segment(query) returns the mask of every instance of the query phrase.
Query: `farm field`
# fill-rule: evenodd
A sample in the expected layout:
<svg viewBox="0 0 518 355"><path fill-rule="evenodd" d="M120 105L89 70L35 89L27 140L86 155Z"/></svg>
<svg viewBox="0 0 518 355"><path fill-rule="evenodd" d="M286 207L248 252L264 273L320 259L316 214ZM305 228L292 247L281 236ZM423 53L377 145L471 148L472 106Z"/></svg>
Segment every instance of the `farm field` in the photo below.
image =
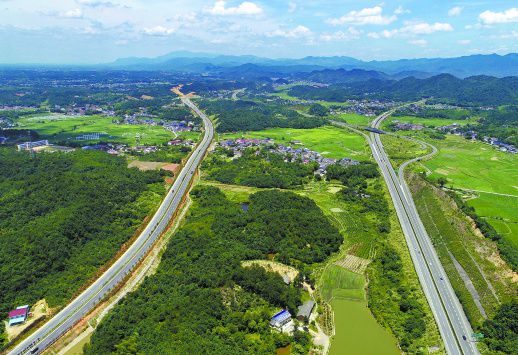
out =
<svg viewBox="0 0 518 355"><path fill-rule="evenodd" d="M242 133L220 134L220 140L244 137L249 138L270 138L274 139L276 143L287 144L291 141L298 140L302 142L306 148L319 152L325 157L338 159L348 157L358 160L369 160L370 154L370 150L363 137L332 126L318 127L320 128L308 129L275 128L258 131L254 131Z"/></svg>
<svg viewBox="0 0 518 355"><path fill-rule="evenodd" d="M176 137L173 133L157 126L131 125L118 125L112 123L112 118L98 115L92 116L73 117L61 115L47 115L43 116L37 116L27 117L18 121L20 129L30 129L38 132L40 136L53 142L81 142L74 139L75 137L85 134L94 133L104 133L105 135L100 138L104 141L110 141L132 145L136 145L136 135L140 134L140 144L152 145L161 144ZM98 141L93 140L91 141L80 141L83 142L94 143Z"/></svg>
<svg viewBox="0 0 518 355"><path fill-rule="evenodd" d="M477 214L488 219L497 231L510 240L518 247L518 184L518 156L502 152L486 144L479 142L472 142L458 136L448 135L445 141L431 141L440 151L434 159L421 163L432 172L431 178L444 177L448 179L448 186L462 189L473 190L477 197L469 200L469 204L475 207ZM511 195L507 196L498 195L494 193Z"/></svg>
<svg viewBox="0 0 518 355"><path fill-rule="evenodd" d="M451 125L455 123L461 126L464 126L468 124L472 124L477 122L478 118L474 117L467 119L463 120L459 120L442 118L429 118L410 116L392 116L383 123L383 127L385 127L390 123L396 121L406 123L417 124L421 124L427 127L434 127Z"/></svg>
<svg viewBox="0 0 518 355"><path fill-rule="evenodd" d="M374 118L375 117L370 117L358 114L352 113L341 113L343 114L331 115L332 119L345 122L352 125L362 126L366 126L370 124L370 123Z"/></svg>
<svg viewBox="0 0 518 355"><path fill-rule="evenodd" d="M329 265L323 273L321 280L321 290L323 298L331 304L334 313L335 327L336 334L332 339L330 354L399 354L396 344L396 339L385 329L377 323L367 306L364 287L366 281L364 276L357 274L335 265Z"/></svg>

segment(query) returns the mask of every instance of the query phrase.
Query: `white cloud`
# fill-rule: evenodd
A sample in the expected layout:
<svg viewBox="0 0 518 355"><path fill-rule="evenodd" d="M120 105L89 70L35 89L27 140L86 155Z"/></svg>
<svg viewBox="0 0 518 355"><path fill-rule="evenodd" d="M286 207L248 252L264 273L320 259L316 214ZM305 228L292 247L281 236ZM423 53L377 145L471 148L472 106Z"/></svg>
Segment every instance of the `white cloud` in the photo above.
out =
<svg viewBox="0 0 518 355"><path fill-rule="evenodd" d="M332 25L341 25L345 24L358 25L386 25L394 22L398 17L394 15L390 16L383 16L383 8L380 6L376 6L371 8L365 8L361 10L357 11L351 11L345 15L339 18L332 18L327 20L328 23Z"/></svg>
<svg viewBox="0 0 518 355"><path fill-rule="evenodd" d="M109 1L95 0L76 0L76 4L77 3L84 6L93 8L104 7L114 7L119 6Z"/></svg>
<svg viewBox="0 0 518 355"><path fill-rule="evenodd" d="M217 0L213 7L208 9L208 12L214 15L255 15L263 13L263 9L255 3L247 1L243 2L237 6L233 7L226 7L226 1L222 0Z"/></svg>
<svg viewBox="0 0 518 355"><path fill-rule="evenodd" d="M400 32L404 33L419 34L430 34L436 32L444 32L453 31L453 27L448 23L441 23L437 22L432 24L422 22L418 23L409 24L400 29Z"/></svg>
<svg viewBox="0 0 518 355"><path fill-rule="evenodd" d="M406 13L410 13L410 10L406 9L405 9L400 5L394 12L395 15L405 14Z"/></svg>
<svg viewBox="0 0 518 355"><path fill-rule="evenodd" d="M448 16L452 17L460 15L463 9L463 8L459 6L455 6L448 10Z"/></svg>
<svg viewBox="0 0 518 355"><path fill-rule="evenodd" d="M278 29L274 31L265 34L269 37L273 37L296 38L310 37L314 33L308 28L302 25L299 25L294 28L290 29L283 30L285 29Z"/></svg>
<svg viewBox="0 0 518 355"><path fill-rule="evenodd" d="M448 23L441 23L437 22L432 24L421 22L413 23L407 22L404 27L398 29L390 30L384 30L378 33L372 32L367 35L371 38L389 38L400 35L413 36L417 35L430 34L436 32L446 32L453 31L453 27Z"/></svg>
<svg viewBox="0 0 518 355"><path fill-rule="evenodd" d="M457 43L461 45L467 45L471 43L471 40L465 39L463 40L458 40Z"/></svg>
<svg viewBox="0 0 518 355"><path fill-rule="evenodd" d="M484 24L488 25L500 23L505 23L518 22L518 8L511 8L502 12L485 11L480 14L479 18Z"/></svg>
<svg viewBox="0 0 518 355"><path fill-rule="evenodd" d="M338 41L348 41L356 39L358 39L361 33L361 31L359 31L353 27L349 27L346 31L339 31L332 33L325 33L320 36L320 39L325 42Z"/></svg>
<svg viewBox="0 0 518 355"><path fill-rule="evenodd" d="M77 19L81 19L83 16L81 9L77 8L75 9L59 13L59 17L64 18Z"/></svg>
<svg viewBox="0 0 518 355"><path fill-rule="evenodd" d="M297 7L297 3L290 1L288 5L288 9L289 13L292 13L296 11Z"/></svg>
<svg viewBox="0 0 518 355"><path fill-rule="evenodd" d="M426 40L422 39L416 39L414 40L410 40L409 43L415 45L423 47L427 45L429 43Z"/></svg>
<svg viewBox="0 0 518 355"><path fill-rule="evenodd" d="M171 28L167 28L159 25L154 27L148 28L144 28L142 32L143 33L150 36L167 36L172 34L176 31L175 30Z"/></svg>

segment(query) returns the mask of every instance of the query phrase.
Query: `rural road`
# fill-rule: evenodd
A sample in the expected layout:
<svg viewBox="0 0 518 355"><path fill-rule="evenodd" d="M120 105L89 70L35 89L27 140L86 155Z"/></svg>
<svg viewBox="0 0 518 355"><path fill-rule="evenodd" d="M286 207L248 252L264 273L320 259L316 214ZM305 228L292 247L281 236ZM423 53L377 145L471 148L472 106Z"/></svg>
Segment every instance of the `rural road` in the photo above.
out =
<svg viewBox="0 0 518 355"><path fill-rule="evenodd" d="M368 141L376 161L386 182L408 245L415 269L440 331L447 353L452 355L463 354L479 354L475 343L471 341L472 328L459 302L419 216L408 186L404 179L404 170L407 165L414 162L431 156L436 153L436 149L432 146L432 152L426 156L413 159L405 163L401 166L397 175L392 166L382 144L379 133L370 133ZM390 116L392 110L377 117L372 124L372 128L379 128L384 119Z"/></svg>
<svg viewBox="0 0 518 355"><path fill-rule="evenodd" d="M146 227L135 241L121 257L91 285L51 319L8 353L13 355L26 354L39 354L79 321L87 314L130 273L164 231L181 202L190 185L195 172L202 160L214 137L214 128L210 119L193 104L189 98L182 97L182 101L196 113L203 121L205 128L204 137L190 156L184 167L177 177L157 211Z"/></svg>

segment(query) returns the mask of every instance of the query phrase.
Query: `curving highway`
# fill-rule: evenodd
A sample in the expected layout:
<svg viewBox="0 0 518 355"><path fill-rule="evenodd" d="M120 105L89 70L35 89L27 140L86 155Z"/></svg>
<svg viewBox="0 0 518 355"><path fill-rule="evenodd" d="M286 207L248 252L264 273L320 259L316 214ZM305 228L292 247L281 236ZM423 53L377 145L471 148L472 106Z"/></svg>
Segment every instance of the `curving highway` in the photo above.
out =
<svg viewBox="0 0 518 355"><path fill-rule="evenodd" d="M457 298L416 209L412 196L404 178L404 170L409 164L432 156L438 151L431 145L424 143L432 148L432 152L426 156L413 159L400 166L397 176L385 151L379 134L371 133L367 139L377 163L386 182L408 245L415 268L424 292L435 318L445 346L447 353L452 355L463 354L479 354L475 343L471 341L472 328ZM390 111L377 117L372 124L372 128L379 128L381 123L394 112Z"/></svg>
<svg viewBox="0 0 518 355"><path fill-rule="evenodd" d="M51 319L8 353L13 355L28 354L38 354L48 347L92 310L96 305L128 275L145 255L159 237L163 233L180 204L189 187L195 172L202 160L214 137L214 128L210 119L202 112L187 97L181 97L182 101L196 113L203 121L205 128L204 137L191 155L155 214L141 234L123 255L89 287Z"/></svg>

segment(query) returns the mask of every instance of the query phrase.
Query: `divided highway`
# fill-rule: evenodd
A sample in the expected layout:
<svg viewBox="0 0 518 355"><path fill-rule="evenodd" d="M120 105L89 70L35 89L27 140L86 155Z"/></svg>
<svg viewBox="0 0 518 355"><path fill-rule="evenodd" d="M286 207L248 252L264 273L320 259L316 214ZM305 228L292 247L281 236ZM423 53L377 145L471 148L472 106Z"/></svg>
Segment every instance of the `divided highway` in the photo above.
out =
<svg viewBox="0 0 518 355"><path fill-rule="evenodd" d="M404 169L408 164L430 156L436 153L436 148L432 146L433 152L424 157L412 159L401 166L397 176L385 151L379 133L371 133L367 139L376 161L386 182L408 245L415 269L442 336L447 353L452 355L463 354L479 354L475 343L471 341L472 329L456 296L428 235L419 216L409 189L404 179ZM379 128L384 119L391 115L394 111L389 111L377 117L372 124L372 128Z"/></svg>
<svg viewBox="0 0 518 355"><path fill-rule="evenodd" d="M182 97L182 101L196 113L203 121L205 128L204 137L191 155L155 214L141 234L123 255L104 273L98 279L76 298L50 320L28 337L11 351L8 353L13 355L28 354L39 354L53 343L87 314L112 290L130 273L164 231L178 208L191 182L195 172L202 160L214 137L214 128L210 119L202 112L187 97Z"/></svg>

